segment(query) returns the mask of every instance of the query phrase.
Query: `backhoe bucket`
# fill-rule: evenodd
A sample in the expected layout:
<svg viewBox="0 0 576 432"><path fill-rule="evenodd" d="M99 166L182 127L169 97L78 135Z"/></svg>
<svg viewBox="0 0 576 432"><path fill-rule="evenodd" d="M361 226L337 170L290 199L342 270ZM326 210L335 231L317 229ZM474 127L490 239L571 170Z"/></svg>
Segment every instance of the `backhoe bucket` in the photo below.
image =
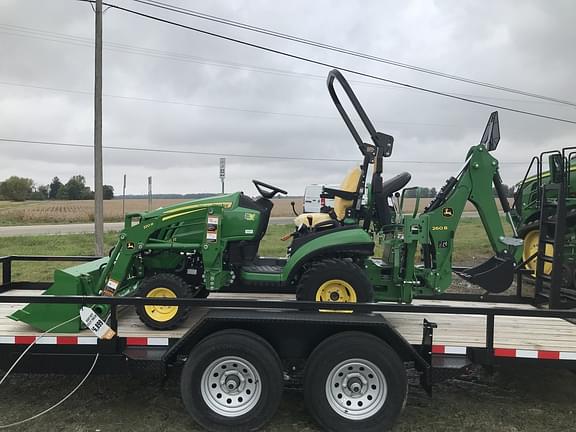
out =
<svg viewBox="0 0 576 432"><path fill-rule="evenodd" d="M477 266L461 271L455 272L460 276L471 283L479 286L491 293L500 293L508 289L512 284L514 277L514 261L511 259L507 259L494 256L487 261Z"/></svg>
<svg viewBox="0 0 576 432"><path fill-rule="evenodd" d="M81 328L81 323L79 315L81 304L31 303L9 316L12 320L24 322L41 331L46 331L70 319L70 322L55 329L53 333L67 333L78 332ZM109 258L106 257L63 270L55 270L54 275L54 283L42 295L69 296L73 295L86 296L99 295L96 291L98 278Z"/></svg>

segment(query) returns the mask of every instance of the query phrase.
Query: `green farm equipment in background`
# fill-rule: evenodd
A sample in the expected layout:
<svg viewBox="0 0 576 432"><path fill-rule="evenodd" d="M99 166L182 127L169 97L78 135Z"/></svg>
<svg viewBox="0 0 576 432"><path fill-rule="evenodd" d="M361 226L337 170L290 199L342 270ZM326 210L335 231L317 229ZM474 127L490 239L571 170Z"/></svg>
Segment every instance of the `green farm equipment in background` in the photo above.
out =
<svg viewBox="0 0 576 432"><path fill-rule="evenodd" d="M549 297L555 307L570 307L576 298L576 167L575 159L576 148L570 147L561 150L547 151L533 158L523 180L516 185L512 210L513 219L517 227L518 236L524 240L523 253L524 266L536 281L536 294ZM557 285L560 291L555 296L550 293L551 285ZM543 171L543 164L547 158L549 171ZM535 168L536 174L530 177Z"/></svg>
<svg viewBox="0 0 576 432"><path fill-rule="evenodd" d="M497 160L491 154L497 147L500 136L497 112L492 114L480 143L469 148L459 174L449 178L436 197L425 209L404 214L396 193L406 186L412 176L405 172L383 182L383 159L392 155L394 138L376 130L349 85L339 71L333 69L328 76L329 93L362 154L362 163L345 177L339 189L324 188L325 197L334 198L334 207L325 213L303 214L296 218L294 231L285 238L290 241L285 257L264 258L258 256L259 243L266 232L275 195L287 193L280 188L253 180L261 198L252 199L240 192L187 202L145 213L128 214L118 240L109 257L68 269L56 271L54 283L44 294L49 295L82 295L139 296L152 298L181 297L205 297L213 292L293 293L298 300L333 302L411 302L415 296L441 294L450 286L454 270L452 260L455 234L466 202L470 200L477 209L495 255L482 265L457 272L460 276L490 292L503 292L512 282L516 263L522 259L522 240L506 236L492 192L495 187L505 212L509 215L510 209L502 189ZM65 332L77 331L81 326L77 307L71 305L31 304L12 314L12 318L44 330L69 319L73 320L58 330ZM138 306L137 313L144 324L157 329L174 328L187 317L190 309L180 306ZM372 143L363 141L336 93L333 81L338 81L369 135ZM109 314L106 305L92 306L103 319ZM381 245L382 255L374 258L375 244Z"/></svg>

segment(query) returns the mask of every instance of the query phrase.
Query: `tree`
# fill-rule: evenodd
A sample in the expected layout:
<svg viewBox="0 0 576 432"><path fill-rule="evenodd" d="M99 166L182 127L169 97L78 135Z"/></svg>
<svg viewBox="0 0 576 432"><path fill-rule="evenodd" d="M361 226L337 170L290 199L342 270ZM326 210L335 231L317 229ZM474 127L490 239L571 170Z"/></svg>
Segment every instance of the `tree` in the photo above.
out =
<svg viewBox="0 0 576 432"><path fill-rule="evenodd" d="M49 185L40 185L37 190L41 195L43 198L44 199L48 199L49 189Z"/></svg>
<svg viewBox="0 0 576 432"><path fill-rule="evenodd" d="M103 199L106 200L112 200L114 197L114 190L113 186L109 185L103 185Z"/></svg>
<svg viewBox="0 0 576 432"><path fill-rule="evenodd" d="M512 198L514 197L514 188L513 186L509 186L505 184L502 184L502 188L505 197ZM493 188L493 194L496 198L498 196L495 188Z"/></svg>
<svg viewBox="0 0 576 432"><path fill-rule="evenodd" d="M32 192L33 180L28 178L24 178L15 176L13 176L0 183L0 195L5 199L13 201L24 201L29 198L29 197Z"/></svg>
<svg viewBox="0 0 576 432"><path fill-rule="evenodd" d="M86 181L84 176L80 175L75 175L69 179L67 183L60 188L58 196L59 199L68 199L73 200L92 199L93 197L93 192L85 184Z"/></svg>
<svg viewBox="0 0 576 432"><path fill-rule="evenodd" d="M47 200L49 195L49 185L41 185L36 188L34 188L34 189L30 195L30 199L33 200Z"/></svg>
<svg viewBox="0 0 576 432"><path fill-rule="evenodd" d="M48 198L51 199L56 199L58 198L59 192L63 185L57 176L52 179L52 181L49 186L49 191Z"/></svg>

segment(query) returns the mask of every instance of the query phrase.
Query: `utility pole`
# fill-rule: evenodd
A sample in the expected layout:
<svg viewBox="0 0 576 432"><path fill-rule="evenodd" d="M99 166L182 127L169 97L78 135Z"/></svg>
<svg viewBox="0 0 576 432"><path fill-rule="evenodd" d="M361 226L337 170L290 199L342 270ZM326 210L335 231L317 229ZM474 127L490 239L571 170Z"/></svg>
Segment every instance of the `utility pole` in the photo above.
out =
<svg viewBox="0 0 576 432"><path fill-rule="evenodd" d="M123 218L124 218L126 214L125 209L126 188L126 174L124 174L123 177L123 183L122 202L122 210Z"/></svg>
<svg viewBox="0 0 576 432"><path fill-rule="evenodd" d="M94 156L95 206L94 218L95 228L95 250L97 256L104 256L103 197L103 179L102 156L102 21L103 9L102 0L96 0L95 5L95 80L94 103Z"/></svg>
<svg viewBox="0 0 576 432"><path fill-rule="evenodd" d="M148 211L151 211L152 209L152 178L150 175L148 178Z"/></svg>

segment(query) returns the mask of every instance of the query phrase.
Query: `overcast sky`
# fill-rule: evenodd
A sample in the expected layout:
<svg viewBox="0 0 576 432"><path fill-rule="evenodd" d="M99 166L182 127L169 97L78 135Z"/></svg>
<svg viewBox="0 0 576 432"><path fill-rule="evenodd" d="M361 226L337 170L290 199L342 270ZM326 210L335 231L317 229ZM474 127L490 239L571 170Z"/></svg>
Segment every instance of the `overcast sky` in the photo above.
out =
<svg viewBox="0 0 576 432"><path fill-rule="evenodd" d="M360 160L359 152L330 99L323 79L330 70L109 9L104 16L104 145L221 153ZM274 30L431 69L576 102L575 68L576 4L572 0L560 1L315 1L293 0L286 2L257 0L203 1L164 0L172 4ZM66 0L0 0L0 138L84 144L93 144L93 56L94 14L89 4ZM405 170L413 173L412 185L441 186L446 178L456 173L469 147L477 144L492 109L398 87L345 73L378 130L395 136L394 154L384 162L384 178ZM305 46L142 5L129 0L109 0L120 5L190 25L368 73L515 108L576 120L575 107L488 89ZM128 178L128 193L146 193L146 177L153 176L155 193L190 193L219 191L218 156L167 154L104 149L104 181L120 192L124 172ZM576 144L576 126L500 110L502 138L497 152L505 184L520 180L532 155L544 150ZM315 162L227 157L227 190L243 190L254 195L251 179L256 178L299 195L308 183L338 183L354 162ZM93 185L92 149L1 143L0 180L11 175L28 176L43 185L56 175L64 180L81 173Z"/></svg>

